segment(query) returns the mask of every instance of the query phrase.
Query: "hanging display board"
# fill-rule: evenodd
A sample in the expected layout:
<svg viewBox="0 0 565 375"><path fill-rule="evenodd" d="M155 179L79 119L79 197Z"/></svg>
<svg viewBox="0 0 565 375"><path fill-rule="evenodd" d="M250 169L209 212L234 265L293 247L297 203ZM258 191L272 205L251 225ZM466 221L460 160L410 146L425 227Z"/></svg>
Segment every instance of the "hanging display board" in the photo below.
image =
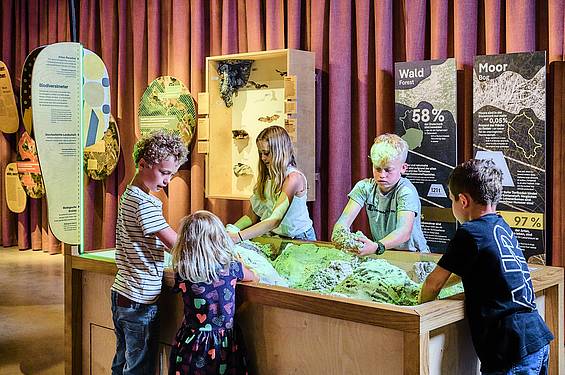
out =
<svg viewBox="0 0 565 375"><path fill-rule="evenodd" d="M117 130L114 126L109 133L110 109L110 83L106 67L100 58L77 43L56 43L45 47L36 58L31 77L31 100L33 115L33 126L36 137L38 153L47 196L49 223L53 233L61 241L68 244L82 244L83 178L84 174L82 168L85 158L87 165L92 153L103 147L106 153L106 143L99 142L106 136L113 142L107 142L110 149L115 151L117 140ZM99 171L97 165L91 169L98 171L97 175L105 175L108 166ZM113 170L117 156L108 158L109 166ZM84 154L84 147L91 147L90 154Z"/></svg>
<svg viewBox="0 0 565 375"><path fill-rule="evenodd" d="M457 92L455 59L451 58L444 60L422 61L395 63L395 132L409 144L407 177L416 187L422 203L422 229L431 251L443 253L456 230L456 221L451 212L451 203L448 196L447 178L457 163Z"/></svg>
<svg viewBox="0 0 565 375"><path fill-rule="evenodd" d="M0 130L5 133L15 133L19 127L19 120L18 113L13 90L9 73L7 68L4 62L0 61Z"/></svg>
<svg viewBox="0 0 565 375"><path fill-rule="evenodd" d="M20 99L20 108L25 130L31 137L33 128L31 86L33 67L38 56L45 46L41 46L36 48L29 53L25 60L22 71L21 76Z"/></svg>
<svg viewBox="0 0 565 375"><path fill-rule="evenodd" d="M82 177L81 170L83 154L81 141L82 75L82 46L77 43L58 43L47 46L38 56L32 72L32 101L34 124L38 152L46 189L48 207L49 223L53 233L61 241L68 244L80 244L81 234Z"/></svg>
<svg viewBox="0 0 565 375"><path fill-rule="evenodd" d="M196 108L192 97L189 91L183 83L177 78L170 76L165 76L157 78L151 82L145 91L141 99L138 112L141 133L144 134L157 129L166 129L178 133L185 144L189 146L192 140L196 126Z"/></svg>
<svg viewBox="0 0 565 375"><path fill-rule="evenodd" d="M37 151L36 144L32 136L33 126L31 85L33 68L38 55L46 46L42 46L36 48L27 56L23 67L21 76L20 99L20 110L25 130L20 136L17 151L17 162L19 178L26 194L31 198L39 199L45 195L45 189L41 173Z"/></svg>
<svg viewBox="0 0 565 375"><path fill-rule="evenodd" d="M545 251L546 167L546 129L546 59L545 52L531 52L499 55L477 56L474 63L473 90L473 147L475 158L484 159L492 159L503 172L503 195L497 209L512 228L527 259L534 255L544 255Z"/></svg>
<svg viewBox="0 0 565 375"><path fill-rule="evenodd" d="M11 212L17 213L21 213L25 210L27 198L26 199L26 194L23 188L18 175L18 168L16 163L10 163L6 166L4 179L5 183L6 200L8 208Z"/></svg>

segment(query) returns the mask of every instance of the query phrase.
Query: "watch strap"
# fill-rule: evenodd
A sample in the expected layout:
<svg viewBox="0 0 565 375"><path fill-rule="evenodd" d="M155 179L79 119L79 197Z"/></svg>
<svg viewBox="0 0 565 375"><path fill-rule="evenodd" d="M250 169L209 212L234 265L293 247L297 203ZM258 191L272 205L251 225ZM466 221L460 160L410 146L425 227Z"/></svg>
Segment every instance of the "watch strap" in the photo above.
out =
<svg viewBox="0 0 565 375"><path fill-rule="evenodd" d="M377 242L377 250L375 254L378 255L382 255L385 251L386 250L384 244L382 242L378 241Z"/></svg>

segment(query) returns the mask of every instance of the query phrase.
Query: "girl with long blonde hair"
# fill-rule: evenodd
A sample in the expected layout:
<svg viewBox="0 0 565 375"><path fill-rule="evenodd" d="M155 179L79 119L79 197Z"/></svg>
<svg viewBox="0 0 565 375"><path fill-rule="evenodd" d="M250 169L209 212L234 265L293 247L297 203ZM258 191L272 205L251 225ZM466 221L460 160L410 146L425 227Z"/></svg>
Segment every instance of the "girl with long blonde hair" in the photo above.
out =
<svg viewBox="0 0 565 375"><path fill-rule="evenodd" d="M184 320L176 335L169 361L169 374L222 373L247 374L247 364L245 356L245 347L241 333L234 323L235 303L235 289L237 281L258 281L257 276L236 259L233 250L234 245L217 216L207 211L197 211L183 219L178 239L172 250L173 266L175 273L175 285L172 291L181 292L184 304Z"/></svg>
<svg viewBox="0 0 565 375"><path fill-rule="evenodd" d="M285 129L279 126L271 126L262 130L256 139L259 156L257 183L254 188L254 192L250 200L251 205L246 215L239 219L234 225L241 230L230 234L232 240L236 243L271 232L282 237L306 240L316 240L315 234L306 204L307 194L307 180L303 173L297 169L293 145L289 136Z"/></svg>

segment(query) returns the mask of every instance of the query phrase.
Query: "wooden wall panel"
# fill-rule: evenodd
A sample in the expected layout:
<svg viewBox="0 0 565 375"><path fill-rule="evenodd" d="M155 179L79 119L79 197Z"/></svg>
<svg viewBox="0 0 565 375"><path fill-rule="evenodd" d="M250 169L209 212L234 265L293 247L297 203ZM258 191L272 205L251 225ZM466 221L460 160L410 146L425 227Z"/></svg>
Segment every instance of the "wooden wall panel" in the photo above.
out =
<svg viewBox="0 0 565 375"><path fill-rule="evenodd" d="M565 153L564 149L565 145L565 61L558 61L550 64L548 109L550 130L548 132L547 146L553 150L547 154L551 155L550 168L551 179L548 179L548 196L551 200L548 204L548 214L546 219L551 225L552 232L547 241L551 251L551 257L548 257L548 264L565 267L565 203L563 191L565 188Z"/></svg>

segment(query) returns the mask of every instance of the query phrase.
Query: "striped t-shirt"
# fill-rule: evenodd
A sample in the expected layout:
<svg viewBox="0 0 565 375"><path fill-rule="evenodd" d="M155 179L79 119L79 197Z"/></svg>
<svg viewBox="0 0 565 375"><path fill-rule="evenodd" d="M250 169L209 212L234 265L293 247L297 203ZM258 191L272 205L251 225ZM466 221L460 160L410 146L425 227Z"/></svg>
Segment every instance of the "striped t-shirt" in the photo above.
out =
<svg viewBox="0 0 565 375"><path fill-rule="evenodd" d="M162 214L162 204L160 200L144 192L136 186L129 185L121 198L116 227L116 263L118 270L114 283L111 289L138 303L150 304L155 302L159 297L161 290L164 265L164 245L155 234L169 226Z"/></svg>

